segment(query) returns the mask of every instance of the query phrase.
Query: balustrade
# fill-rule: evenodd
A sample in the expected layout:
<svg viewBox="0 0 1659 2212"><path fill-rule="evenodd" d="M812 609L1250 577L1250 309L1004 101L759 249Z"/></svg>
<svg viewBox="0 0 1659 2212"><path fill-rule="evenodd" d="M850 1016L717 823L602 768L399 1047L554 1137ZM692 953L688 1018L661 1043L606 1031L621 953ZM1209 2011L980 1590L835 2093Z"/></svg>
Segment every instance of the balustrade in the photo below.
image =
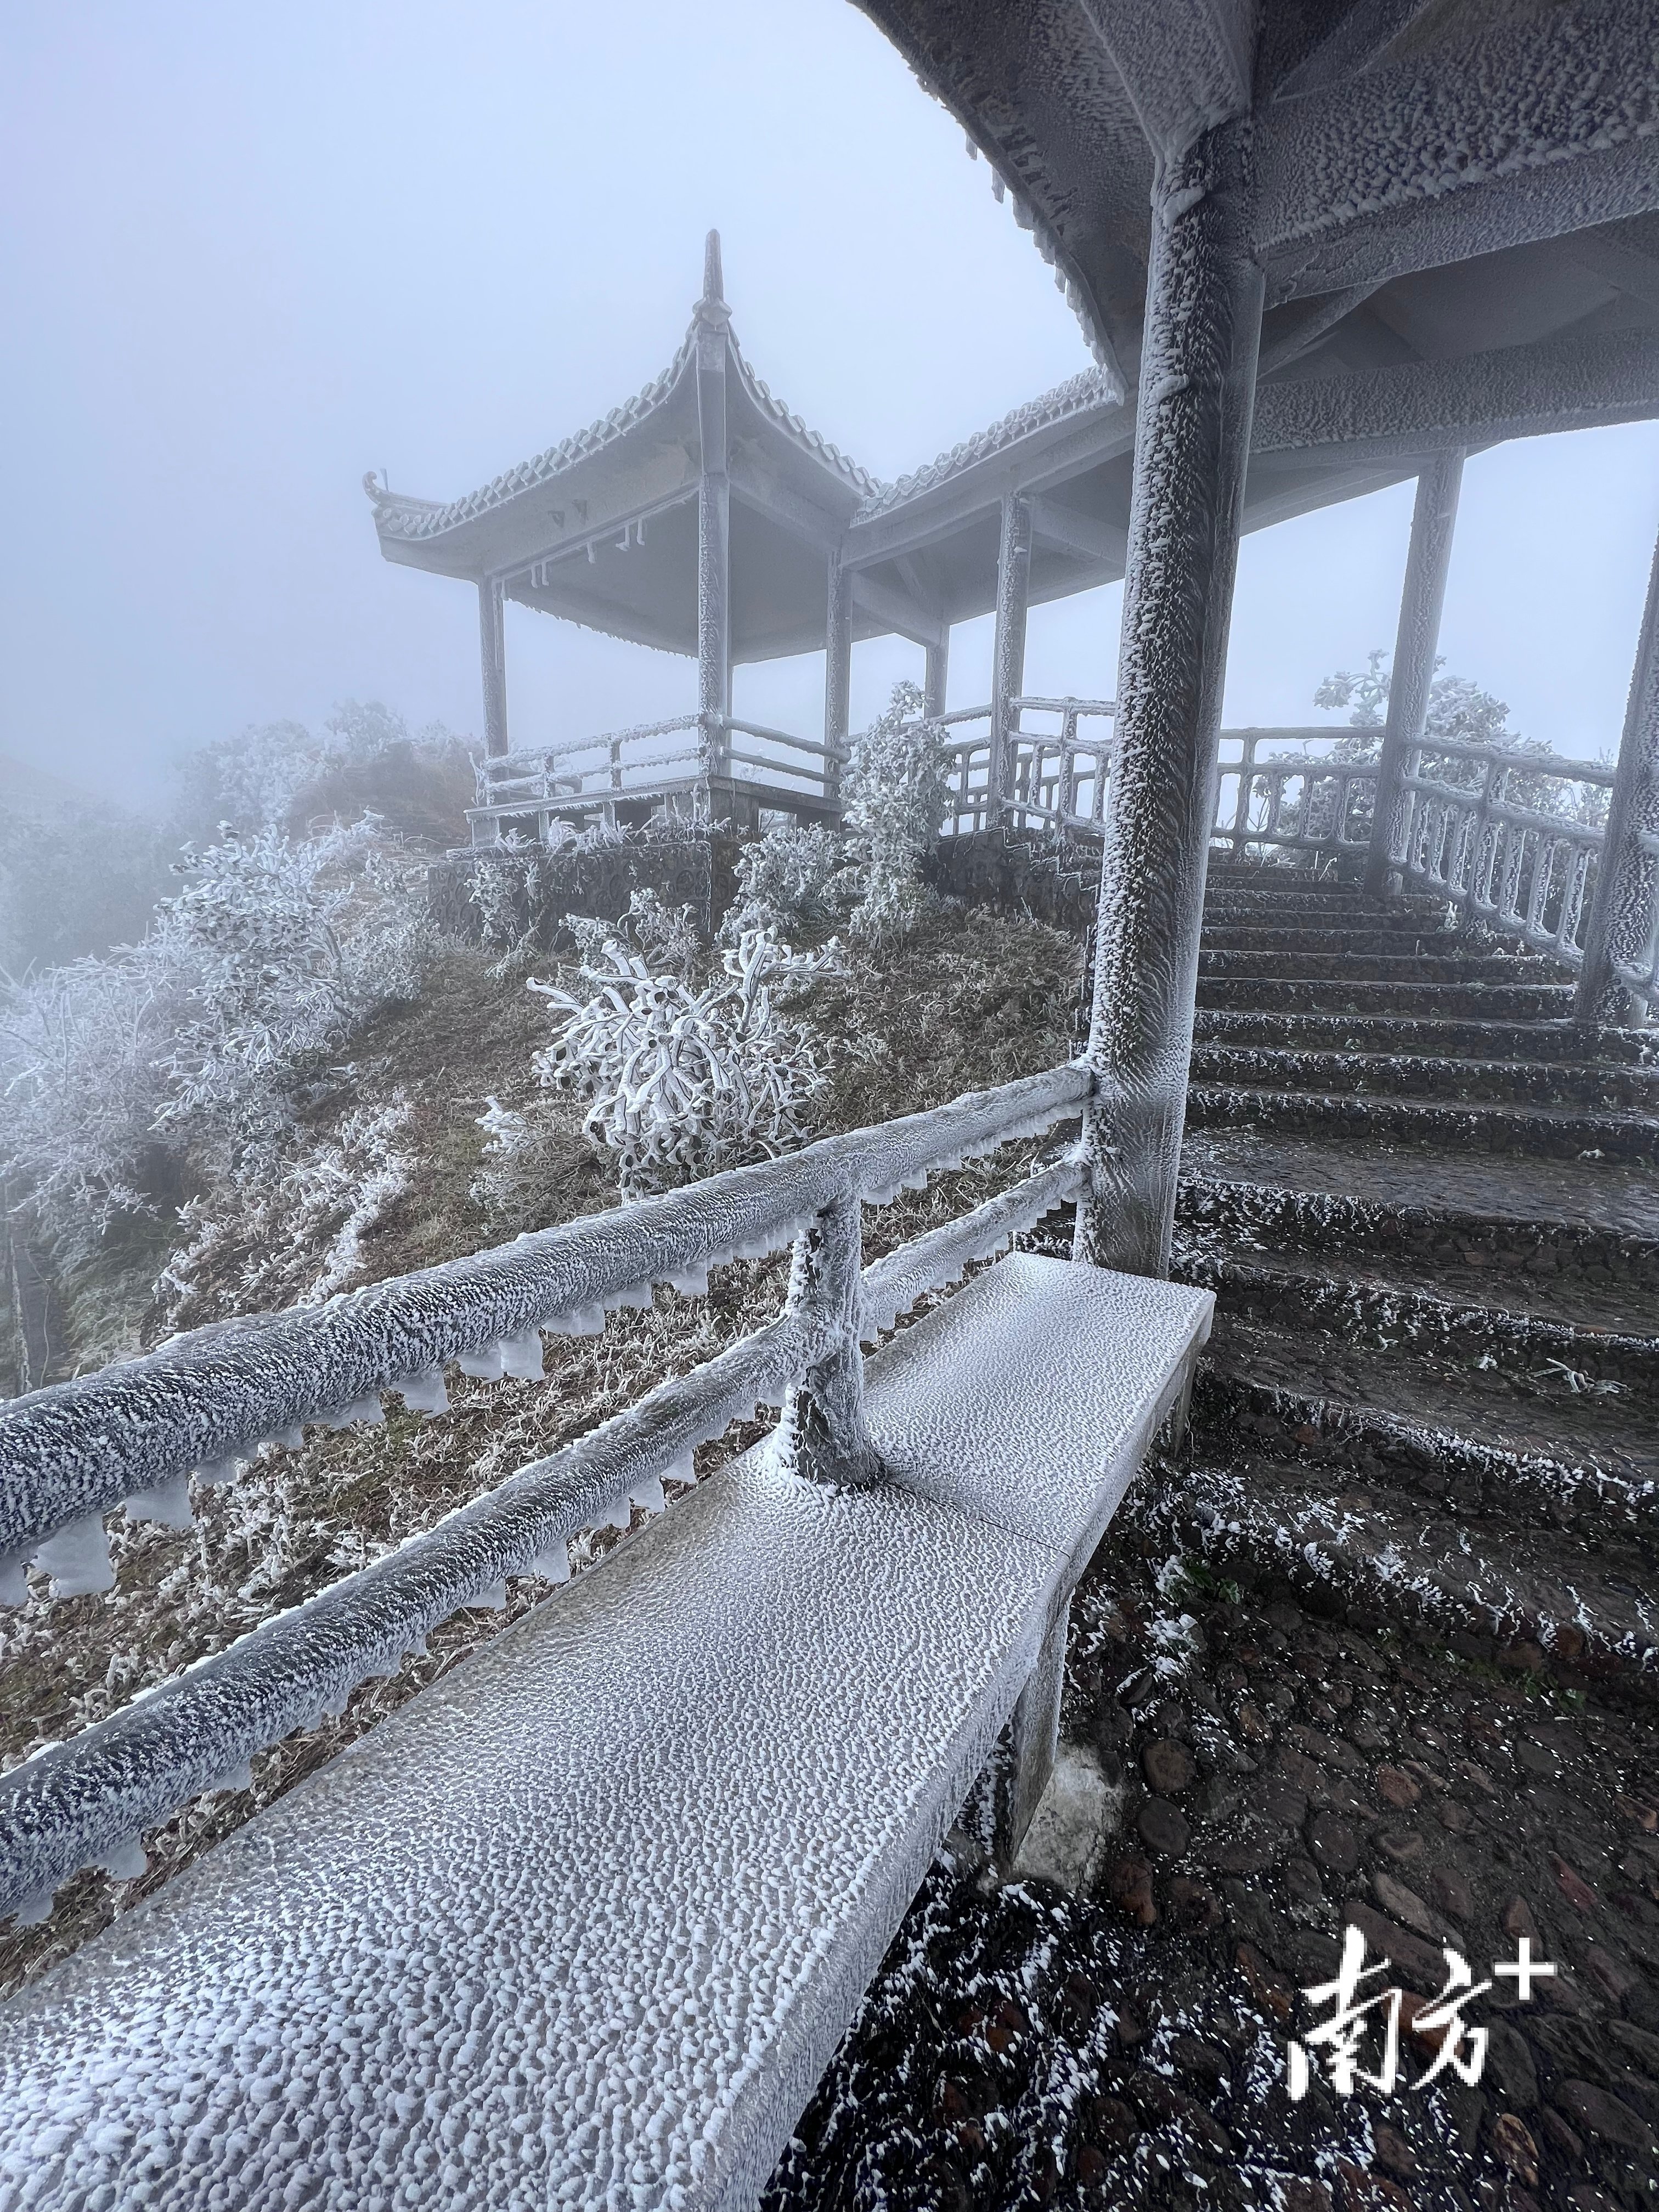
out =
<svg viewBox="0 0 1659 2212"><path fill-rule="evenodd" d="M392 1673L438 1624L465 1607L503 1603L509 1576L566 1579L572 1535L663 1504L662 1479L692 1480L694 1450L764 1404L786 1409L778 1443L799 1472L847 1486L881 1472L863 1421L861 1341L1079 1193L1083 1169L1067 1159L866 1269L860 1267L861 1211L929 1176L1079 1115L1093 1085L1086 1068L1067 1066L667 1194L329 1301L192 1332L146 1356L0 1406L0 1603L22 1601L27 1563L52 1572L53 1595L94 1593L112 1583L102 1516L114 1510L189 1525L191 1474L207 1483L232 1480L266 1443L299 1443L306 1425L381 1420L384 1390L429 1415L446 1411L445 1365L479 1376L541 1376L544 1333L592 1334L614 1308L649 1305L656 1281L695 1296L714 1266L795 1243L789 1297L778 1319L391 1553L0 1779L0 1913L42 1917L58 1884L85 1865L135 1865L141 1833L195 1796L230 1784L255 1753L320 1721L368 1677Z"/></svg>

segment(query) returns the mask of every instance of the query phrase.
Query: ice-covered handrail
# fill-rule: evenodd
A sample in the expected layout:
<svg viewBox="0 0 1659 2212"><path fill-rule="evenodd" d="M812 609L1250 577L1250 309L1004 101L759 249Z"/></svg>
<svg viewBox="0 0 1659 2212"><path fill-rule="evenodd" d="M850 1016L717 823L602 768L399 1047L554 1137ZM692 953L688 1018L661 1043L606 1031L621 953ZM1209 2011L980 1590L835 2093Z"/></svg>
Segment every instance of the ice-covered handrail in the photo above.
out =
<svg viewBox="0 0 1659 2212"><path fill-rule="evenodd" d="M1086 1182L1087 1169L1079 1158L1067 1158L1027 1178L1024 1182L939 1229L924 1234L866 1267L863 1273L863 1340L872 1342L930 1291L954 1285L972 1264L993 1256L1052 1211L1076 1199Z"/></svg>
<svg viewBox="0 0 1659 2212"><path fill-rule="evenodd" d="M662 1479L691 1479L693 1450L763 1405L775 1405L839 1347L823 1312L793 1297L785 1315L686 1376L663 1382L636 1406L509 1479L370 1565L258 1628L102 1721L0 1777L0 1916L45 1917L58 1884L88 1865L129 1875L143 1868L142 1833L191 1798L222 1787L243 1787L252 1756L338 1711L363 1680L393 1673L441 1622L470 1606L505 1604L507 1578L532 1573L559 1582L568 1577L568 1541L582 1528L628 1522L629 1500L660 1507ZM1087 1170L1070 1158L864 1269L859 1285L862 1330L872 1339L931 1290L946 1286L1079 1191Z"/></svg>
<svg viewBox="0 0 1659 2212"><path fill-rule="evenodd" d="M540 1346L526 1342L539 1328L591 1334L605 1308L643 1300L654 1281L700 1290L709 1266L780 1248L838 1201L858 1196L882 1204L933 1170L1044 1129L1082 1106L1093 1081L1086 1067L1070 1064L934 1109L825 1140L782 1159L731 1170L679 1190L525 1237L507 1245L336 1297L325 1304L215 1325L180 1337L149 1354L0 1406L0 1569L11 1561L11 1598L21 1596L21 1564L52 1537L135 1496L176 1489L191 1470L218 1470L311 1420L379 1417L378 1395L387 1388L429 1396L452 1359L499 1360L497 1374L527 1349L538 1372Z"/></svg>
<svg viewBox="0 0 1659 2212"><path fill-rule="evenodd" d="M218 1788L246 1786L246 1763L257 1753L339 1711L362 1681L391 1673L453 1613L480 1602L504 1603L507 1577L536 1572L558 1581L569 1575L566 1541L579 1530L599 1524L632 1493L678 1472L690 1478L692 1449L763 1404L781 1404L787 1388L825 1350L803 1317L787 1314L687 1376L665 1382L638 1404L556 1454L530 1465L397 1550L255 1630L100 1723L0 1777L0 1918L21 1908L26 1918L44 1917L58 1885L87 1865L131 1874L142 1868L141 1833L193 1797Z"/></svg>

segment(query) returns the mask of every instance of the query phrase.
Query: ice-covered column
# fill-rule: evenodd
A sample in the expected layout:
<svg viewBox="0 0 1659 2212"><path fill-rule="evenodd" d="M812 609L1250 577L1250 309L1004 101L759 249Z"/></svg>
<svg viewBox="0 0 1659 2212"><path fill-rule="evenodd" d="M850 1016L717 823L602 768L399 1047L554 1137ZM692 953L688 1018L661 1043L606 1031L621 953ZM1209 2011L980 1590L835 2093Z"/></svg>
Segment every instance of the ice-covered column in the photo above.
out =
<svg viewBox="0 0 1659 2212"><path fill-rule="evenodd" d="M848 744L850 722L851 574L833 554L828 565L823 740L826 757L826 791L840 794L840 763Z"/></svg>
<svg viewBox="0 0 1659 2212"><path fill-rule="evenodd" d="M860 1333L864 1320L861 1271L861 1200L854 1192L836 1200L821 1213L795 1244L787 1309L834 1339L834 1349L787 1395L780 1433L784 1450L797 1472L838 1486L855 1486L875 1480L883 1470L866 1423Z"/></svg>
<svg viewBox="0 0 1659 2212"><path fill-rule="evenodd" d="M1152 240L1121 640L1115 747L1107 800L1089 1057L1098 1090L1084 1128L1091 1189L1079 1207L1078 1258L1149 1275L1167 1274L1185 1105L1207 852L1216 801L1218 725L1262 305L1263 278L1246 252L1241 140L1237 125L1222 125L1159 167L1153 187Z"/></svg>
<svg viewBox="0 0 1659 2212"><path fill-rule="evenodd" d="M1419 477L1394 658L1364 883L1367 894L1382 896L1396 855L1404 852L1410 819L1409 794L1401 788L1410 756L1424 733L1437 657L1438 635L1454 538L1464 455L1455 450L1435 457Z"/></svg>
<svg viewBox="0 0 1659 2212"><path fill-rule="evenodd" d="M1613 1025L1640 1025L1649 1018L1647 1008L1617 979L1616 967L1644 967L1650 958L1659 904L1659 552L1656 550L1589 915L1574 1012L1579 1022Z"/></svg>
<svg viewBox="0 0 1659 2212"><path fill-rule="evenodd" d="M719 233L711 230L707 240L703 295L696 309L697 394L700 446L698 585L698 703L705 756L713 774L728 773L729 732L722 726L731 710L731 651L729 574L730 489L728 471L726 378L730 313L721 295L722 280Z"/></svg>
<svg viewBox="0 0 1659 2212"><path fill-rule="evenodd" d="M505 592L500 580L482 577L478 581L482 672L486 750L489 757L505 756L508 750L505 668L504 614Z"/></svg>
<svg viewBox="0 0 1659 2212"><path fill-rule="evenodd" d="M930 719L945 713L948 672L949 633L947 627L939 644L927 646L924 680L924 711Z"/></svg>
<svg viewBox="0 0 1659 2212"><path fill-rule="evenodd" d="M1011 492L1002 501L994 638L991 723L989 819L995 822L1009 791L1012 772L1012 732L1018 721L1008 705L1023 692L1032 531L1030 499Z"/></svg>

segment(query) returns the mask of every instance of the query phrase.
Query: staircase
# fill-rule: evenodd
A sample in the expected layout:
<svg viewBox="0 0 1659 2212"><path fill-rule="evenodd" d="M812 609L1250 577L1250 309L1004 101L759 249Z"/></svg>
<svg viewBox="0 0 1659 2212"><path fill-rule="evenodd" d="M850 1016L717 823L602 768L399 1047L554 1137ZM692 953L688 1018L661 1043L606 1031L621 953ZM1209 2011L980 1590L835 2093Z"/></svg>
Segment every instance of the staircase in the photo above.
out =
<svg viewBox="0 0 1659 2212"><path fill-rule="evenodd" d="M1200 966L1176 1272L1217 1294L1215 1334L1194 1409L1189 1476L1164 1499L1170 1534L1213 1559L1277 1553L1286 1579L1383 1619L1416 1613L1443 1631L1540 1648L1568 1678L1645 1680L1659 1645L1659 1606L1651 1595L1659 1487L1659 1034L1574 1029L1571 983L1549 960L1506 952L1448 929L1431 901L1368 902L1359 892L1272 871L1212 871Z"/></svg>

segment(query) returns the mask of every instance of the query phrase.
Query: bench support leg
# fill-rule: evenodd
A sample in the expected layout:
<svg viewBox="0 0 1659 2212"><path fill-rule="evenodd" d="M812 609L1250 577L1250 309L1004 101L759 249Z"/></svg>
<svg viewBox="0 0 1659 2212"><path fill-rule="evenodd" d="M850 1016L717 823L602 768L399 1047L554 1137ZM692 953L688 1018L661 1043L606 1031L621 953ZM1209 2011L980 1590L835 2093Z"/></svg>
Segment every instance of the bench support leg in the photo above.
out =
<svg viewBox="0 0 1659 2212"><path fill-rule="evenodd" d="M861 1331L861 1200L854 1194L827 1207L795 1245L787 1308L821 1322L836 1340L836 1349L789 1391L780 1437L798 1472L818 1480L844 1486L868 1484L884 1472L866 1425Z"/></svg>
<svg viewBox="0 0 1659 2212"><path fill-rule="evenodd" d="M1069 1613L1069 1600L1046 1636L1037 1662L1018 1700L1000 1746L995 1773L993 1854L1000 1869L1009 1871L1053 1772L1057 1748Z"/></svg>

